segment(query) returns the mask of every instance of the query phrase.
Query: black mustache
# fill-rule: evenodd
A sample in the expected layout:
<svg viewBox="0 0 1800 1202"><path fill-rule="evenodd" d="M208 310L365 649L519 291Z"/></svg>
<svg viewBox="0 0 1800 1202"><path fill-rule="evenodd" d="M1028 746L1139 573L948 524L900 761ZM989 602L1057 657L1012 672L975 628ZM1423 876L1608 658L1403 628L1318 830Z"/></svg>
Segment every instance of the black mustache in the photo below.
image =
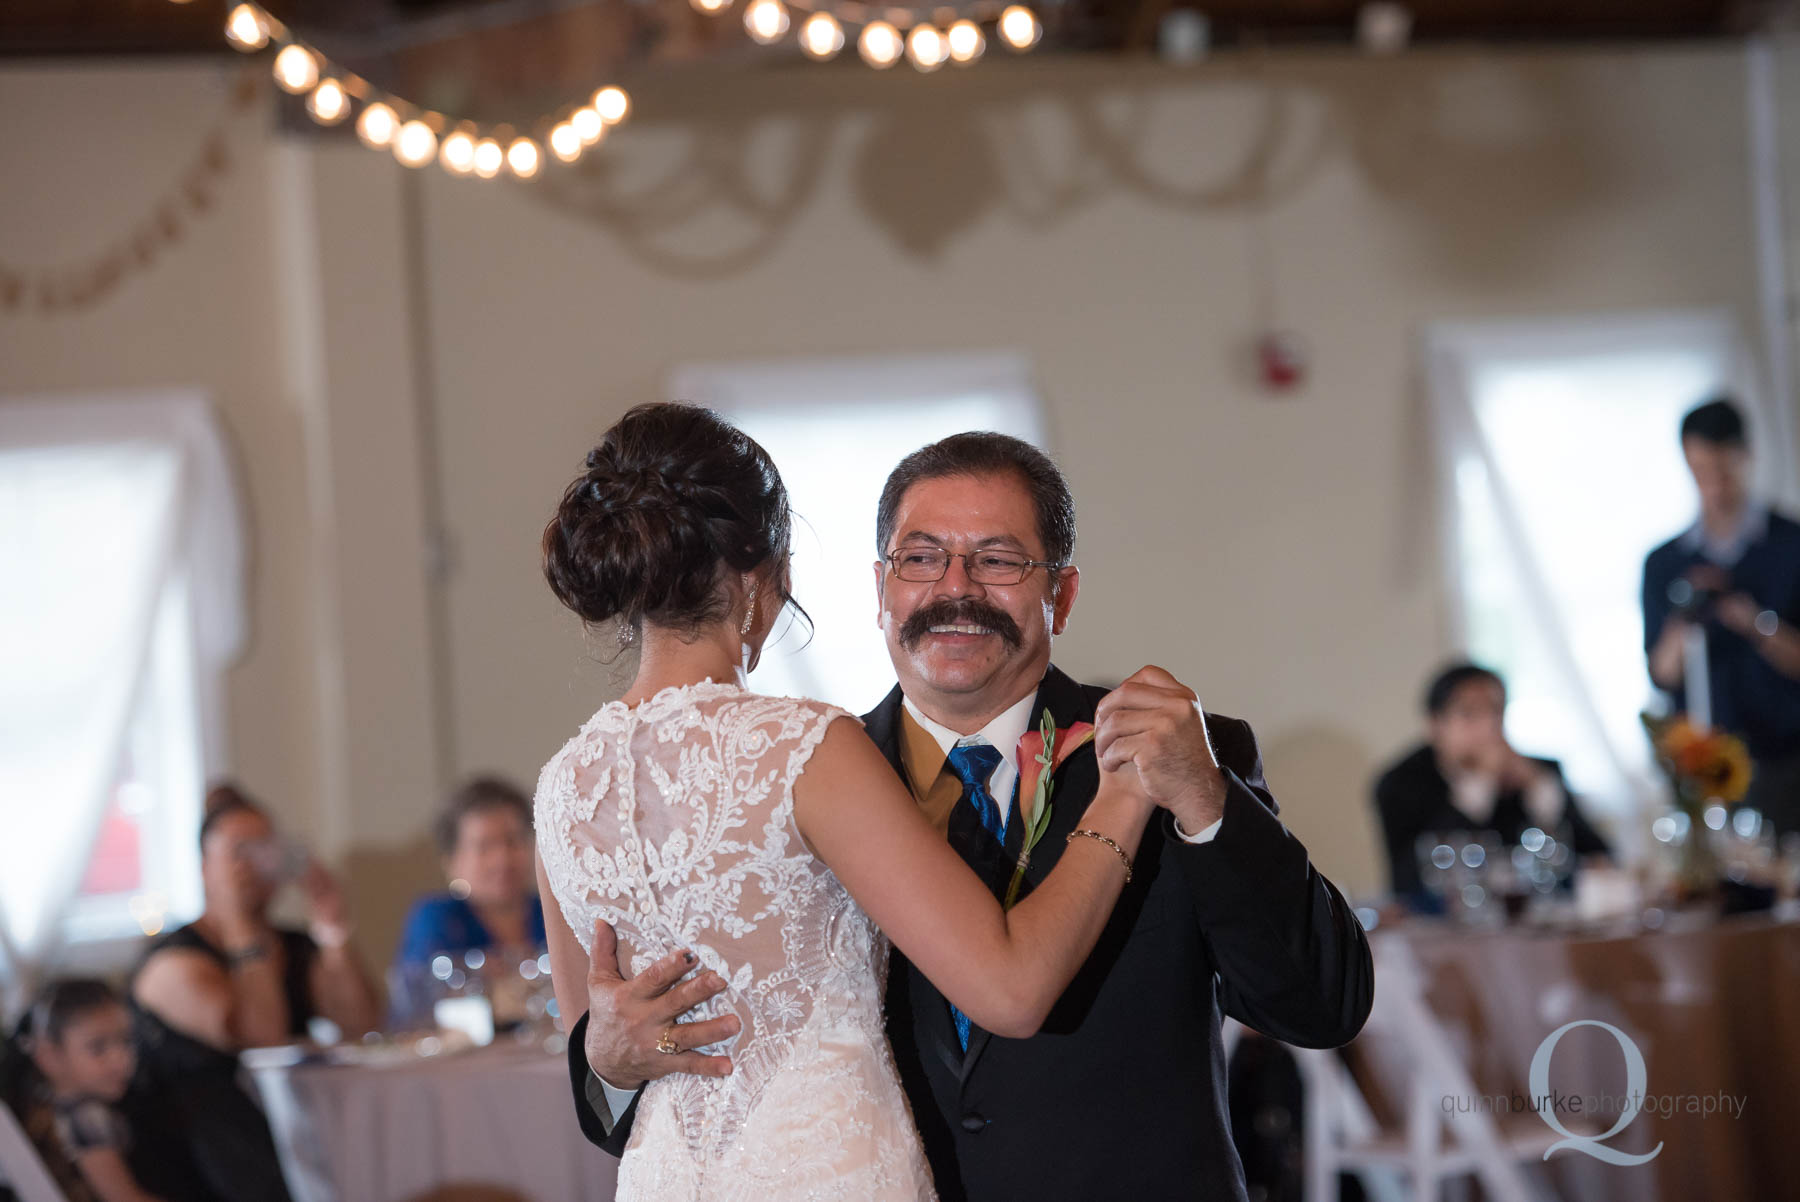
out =
<svg viewBox="0 0 1800 1202"><path fill-rule="evenodd" d="M993 631L1012 649L1017 650L1022 646L1022 634L1016 622L1002 610L978 600L956 600L944 599L929 603L914 612L902 626L899 635L901 645L911 651L927 635L931 626L961 624L978 625Z"/></svg>

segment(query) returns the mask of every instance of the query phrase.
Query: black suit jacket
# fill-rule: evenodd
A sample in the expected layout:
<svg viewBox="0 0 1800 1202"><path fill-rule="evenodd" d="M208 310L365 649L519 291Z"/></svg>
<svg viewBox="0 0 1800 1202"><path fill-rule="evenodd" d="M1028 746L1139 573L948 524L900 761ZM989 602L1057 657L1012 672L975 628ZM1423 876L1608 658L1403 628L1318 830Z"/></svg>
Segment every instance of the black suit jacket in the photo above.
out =
<svg viewBox="0 0 1800 1202"><path fill-rule="evenodd" d="M1208 714L1207 726L1228 784L1223 824L1211 843L1185 844L1163 813L1141 844L1134 873L1094 951L1035 1037L1016 1041L974 1028L967 1053L959 1047L946 999L896 951L889 972L887 1027L900 1073L943 1200L1244 1199L1243 1175L1229 1132L1220 1019L1226 1013L1275 1038L1313 1048L1347 1043L1360 1030L1372 1002L1373 972L1364 933L1339 892L1312 868L1305 850L1278 820L1250 728L1242 721ZM1098 784L1097 757L1084 748L1058 771L1049 830L1034 852L1027 879L1033 885L1052 869ZM1091 720L1105 689L1079 685L1052 666L1042 683L1033 712L1049 709L1058 728ZM579 1116L590 1139L616 1153L624 1147L631 1111L608 1130L587 1102L591 1077L581 1053L585 1017L571 1035L570 1067ZM900 743L901 693L897 687L864 721L869 734L903 776Z"/></svg>
<svg viewBox="0 0 1800 1202"><path fill-rule="evenodd" d="M1382 823L1392 891L1402 897L1423 901L1425 893L1417 860L1416 842L1421 834L1454 831L1493 831L1508 846L1517 846L1525 829L1537 825L1526 810L1522 793L1514 789L1500 794L1488 819L1477 823L1453 806L1450 785L1440 768L1434 748L1428 742L1407 754L1379 775L1374 788L1376 807ZM1534 763L1554 774L1564 797L1561 825L1547 833L1570 842L1577 855L1610 854L1608 844L1586 819L1564 781L1559 762L1549 759L1532 759Z"/></svg>

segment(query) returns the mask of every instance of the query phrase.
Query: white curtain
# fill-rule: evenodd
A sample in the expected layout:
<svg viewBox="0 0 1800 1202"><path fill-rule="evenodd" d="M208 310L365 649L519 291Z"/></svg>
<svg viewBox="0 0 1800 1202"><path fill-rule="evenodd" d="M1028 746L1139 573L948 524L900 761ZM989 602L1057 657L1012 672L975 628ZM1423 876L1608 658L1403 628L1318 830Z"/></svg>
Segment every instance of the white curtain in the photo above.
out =
<svg viewBox="0 0 1800 1202"><path fill-rule="evenodd" d="M243 552L237 495L228 456L209 407L196 395L161 393L118 397L34 398L0 402L0 689L0 805L5 805L7 838L0 840L0 951L17 986L55 950L62 918L77 891L118 774L132 713L143 691L153 636L172 614L187 615L202 763L210 770L222 765L219 677L244 637Z"/></svg>
<svg viewBox="0 0 1800 1202"><path fill-rule="evenodd" d="M1643 653L1639 592L1643 559L1650 549L1694 521L1695 501L1677 441L1681 414L1716 390L1731 387L1757 416L1746 361L1729 319L1714 313L1437 326L1428 342L1428 370L1443 471L1447 553L1457 648L1489 662L1509 678L1509 729L1526 753L1557 756L1593 814L1613 824L1628 857L1642 844L1639 817L1655 800L1657 785L1636 714L1652 699ZM1764 492L1778 488L1783 460L1772 454L1765 460Z"/></svg>

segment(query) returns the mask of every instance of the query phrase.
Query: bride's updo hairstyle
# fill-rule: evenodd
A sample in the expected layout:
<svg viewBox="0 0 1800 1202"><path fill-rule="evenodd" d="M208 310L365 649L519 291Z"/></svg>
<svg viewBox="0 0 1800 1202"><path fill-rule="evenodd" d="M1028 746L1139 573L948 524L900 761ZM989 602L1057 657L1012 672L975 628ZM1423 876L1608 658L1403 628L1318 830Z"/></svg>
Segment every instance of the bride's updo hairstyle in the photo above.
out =
<svg viewBox="0 0 1800 1202"><path fill-rule="evenodd" d="M788 494L769 456L759 444L711 410L687 404L657 403L636 406L607 431L586 459L587 471L568 486L541 539L545 574L558 599L587 622L646 622L690 635L724 617L730 603L725 581L771 561L784 566L789 549L791 520ZM793 604L785 589L785 572L776 573L780 602Z"/></svg>

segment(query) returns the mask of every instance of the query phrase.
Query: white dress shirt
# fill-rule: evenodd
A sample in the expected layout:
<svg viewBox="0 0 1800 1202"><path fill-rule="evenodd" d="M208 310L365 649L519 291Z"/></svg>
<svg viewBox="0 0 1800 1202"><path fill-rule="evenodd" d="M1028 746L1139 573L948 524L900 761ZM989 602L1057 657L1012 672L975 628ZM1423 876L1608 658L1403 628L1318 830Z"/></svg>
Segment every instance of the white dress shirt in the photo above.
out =
<svg viewBox="0 0 1800 1202"><path fill-rule="evenodd" d="M960 745L988 744L1001 751L1003 756L988 781L990 795L1003 807L1010 807L1013 789L1019 775L1016 754L1018 740L1034 726L1032 708L1036 698L1034 692L1003 712L974 734L963 736L928 717L907 697L903 697L903 703L908 713L936 740L947 757L953 748ZM1178 836L1188 843L1203 843L1212 841L1221 827L1222 817L1193 835L1187 834L1177 822L1173 825Z"/></svg>

